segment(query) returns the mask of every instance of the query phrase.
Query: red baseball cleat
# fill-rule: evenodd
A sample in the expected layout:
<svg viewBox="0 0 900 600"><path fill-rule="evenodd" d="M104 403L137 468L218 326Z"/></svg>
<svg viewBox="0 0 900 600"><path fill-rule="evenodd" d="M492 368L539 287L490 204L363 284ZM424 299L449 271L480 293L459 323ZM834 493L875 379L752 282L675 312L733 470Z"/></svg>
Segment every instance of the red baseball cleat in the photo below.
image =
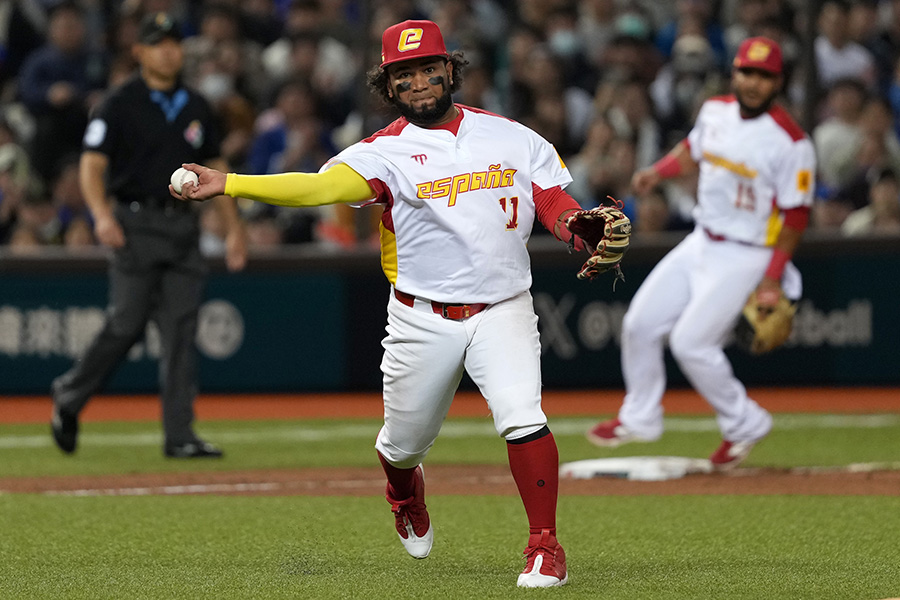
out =
<svg viewBox="0 0 900 600"><path fill-rule="evenodd" d="M621 423L620 419L616 418L611 420L605 421L600 423L587 432L586 436L589 441L598 446L614 448L626 443L636 441L649 441L639 437Z"/></svg>
<svg viewBox="0 0 900 600"><path fill-rule="evenodd" d="M544 529L538 534L531 534L524 553L526 560L526 567L518 577L517 586L531 588L560 586L565 584L568 579L566 564L565 553L562 547L548 529Z"/></svg>
<svg viewBox="0 0 900 600"><path fill-rule="evenodd" d="M724 440L716 451L710 457L710 461L714 469L718 471L725 471L730 470L738 466L749 454L752 449L760 440L736 442Z"/></svg>
<svg viewBox="0 0 900 600"><path fill-rule="evenodd" d="M392 496L392 488L388 482L386 493L386 497L395 516L395 525L401 541L408 553L415 558L424 559L429 555L433 542L433 530L424 500L424 476L422 467L420 464L414 471L414 496L402 500L398 500Z"/></svg>

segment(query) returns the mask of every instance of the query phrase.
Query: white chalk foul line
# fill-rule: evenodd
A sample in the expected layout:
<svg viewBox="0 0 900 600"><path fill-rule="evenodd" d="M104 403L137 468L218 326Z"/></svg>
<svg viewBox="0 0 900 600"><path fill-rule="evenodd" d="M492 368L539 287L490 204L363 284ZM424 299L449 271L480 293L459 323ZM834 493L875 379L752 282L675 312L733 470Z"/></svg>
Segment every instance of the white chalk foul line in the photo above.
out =
<svg viewBox="0 0 900 600"><path fill-rule="evenodd" d="M251 430L217 431L214 435L216 442L229 445L256 444L261 442L302 443L326 442L334 443L340 440L367 438L374 439L379 426L367 424L339 425L318 422L308 425L256 427ZM866 428L888 428L900 425L900 415L892 414L858 415L827 415L800 414L796 415L774 415L774 430ZM79 443L84 445L110 447L159 446L163 442L159 433L107 433L87 432L79 435ZM445 438L497 437L490 419L483 422L449 421L444 424L440 435ZM52 446L49 431L47 435L27 435L5 434L0 437L0 450L30 449ZM719 430L714 418L678 418L665 419L665 430L672 432L712 432ZM552 418L549 424L555 435L581 435L597 422L596 418Z"/></svg>
<svg viewBox="0 0 900 600"><path fill-rule="evenodd" d="M105 488L87 488L71 490L46 490L40 493L44 495L85 497L110 496L190 495L254 493L321 490L349 490L370 489L383 491L384 480L381 476L377 478L325 481L249 482L154 486L140 487ZM462 485L507 483L512 480L511 476L456 477L454 481Z"/></svg>
<svg viewBox="0 0 900 600"><path fill-rule="evenodd" d="M86 488L71 490L46 490L40 493L51 496L88 497L111 496L161 496L257 493L291 493L316 490L323 492L342 490L376 490L379 494L383 489L385 479L378 477L360 479L324 481L246 482L111 488ZM804 466L785 469L781 473L788 475L822 475L844 473L865 473L900 469L900 462L875 462L871 463L856 463L844 466ZM477 484L497 485L511 483L511 475L498 476L485 476L457 477L453 480L460 488ZM763 468L743 467L720 475L731 477L749 477L772 473L771 469Z"/></svg>

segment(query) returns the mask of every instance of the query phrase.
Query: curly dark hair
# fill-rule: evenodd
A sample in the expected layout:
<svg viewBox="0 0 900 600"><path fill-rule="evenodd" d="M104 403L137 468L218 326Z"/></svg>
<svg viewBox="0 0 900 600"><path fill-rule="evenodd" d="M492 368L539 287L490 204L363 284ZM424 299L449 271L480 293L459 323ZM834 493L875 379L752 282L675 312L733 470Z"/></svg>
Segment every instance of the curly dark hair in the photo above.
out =
<svg viewBox="0 0 900 600"><path fill-rule="evenodd" d="M388 76L386 70L379 66L375 66L367 72L366 77L370 92L382 100L385 105L392 106L392 101L388 94ZM459 90L463 82L465 67L470 63L464 57L462 51L456 50L450 53L448 60L453 66L453 80L449 87L449 92L452 94Z"/></svg>

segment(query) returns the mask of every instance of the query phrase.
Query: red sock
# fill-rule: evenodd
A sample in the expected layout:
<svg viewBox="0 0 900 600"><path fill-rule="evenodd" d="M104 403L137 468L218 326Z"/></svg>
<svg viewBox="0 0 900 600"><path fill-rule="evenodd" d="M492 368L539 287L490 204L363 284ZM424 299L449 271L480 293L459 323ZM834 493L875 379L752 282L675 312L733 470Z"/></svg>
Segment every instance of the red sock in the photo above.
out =
<svg viewBox="0 0 900 600"><path fill-rule="evenodd" d="M414 473L415 467L407 469L398 468L392 465L378 452L378 456L393 492L394 500L403 500L414 495Z"/></svg>
<svg viewBox="0 0 900 600"><path fill-rule="evenodd" d="M559 463L558 450L552 433L535 440L521 444L507 443L510 468L524 505L529 522L530 534L539 533L544 529L549 529L552 535L556 536L556 512L558 492L558 475Z"/></svg>

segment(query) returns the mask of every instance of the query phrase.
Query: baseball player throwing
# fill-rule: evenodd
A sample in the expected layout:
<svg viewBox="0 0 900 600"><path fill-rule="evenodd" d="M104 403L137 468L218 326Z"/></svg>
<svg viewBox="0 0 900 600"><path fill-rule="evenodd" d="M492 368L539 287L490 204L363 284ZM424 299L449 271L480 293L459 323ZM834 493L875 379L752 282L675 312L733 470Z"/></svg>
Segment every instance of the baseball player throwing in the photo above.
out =
<svg viewBox="0 0 900 600"><path fill-rule="evenodd" d="M733 468L746 457L754 445L771 431L772 416L749 397L743 385L736 379L722 348L749 295L755 291L761 304L775 307L783 291L796 299L800 293L799 274L789 261L807 224L813 196L814 148L807 136L782 107L773 104L782 83L782 53L777 43L767 38L749 38L742 43L733 62L732 95L712 98L703 104L691 133L655 165L634 174L632 185L638 195L647 192L664 179L700 170L695 213L696 228L653 269L634 297L624 319L622 335L622 362L626 393L618 418L598 424L588 432L588 439L601 446L616 446L629 441L656 441L663 432L662 397L667 384L662 348L667 337L672 354L690 383L713 406L724 441L709 459L717 469Z"/></svg>
<svg viewBox="0 0 900 600"><path fill-rule="evenodd" d="M478 386L491 411L497 433L506 439L510 468L524 504L530 530L525 556L527 565L516 582L523 587L559 586L567 582L566 556L556 537L558 450L541 407L540 343L531 294L530 260L526 246L536 215L560 240L582 244L567 228L579 205L561 189L572 180L552 145L528 128L505 118L454 103L450 95L460 86L465 62L460 53L447 54L439 27L431 21L407 21L388 28L382 36L382 63L368 74L370 88L398 109L403 116L372 136L347 148L327 163L318 174L291 173L259 176L227 175L198 165L184 165L199 175L199 186L186 185L181 192L184 199L202 200L223 193L278 205L311 206L342 202L358 205L383 204L380 232L383 271L392 285L387 309L388 319L382 364L384 421L375 445L387 478L386 494L402 544L414 558L428 557L435 531L426 508L422 463L438 434L465 369Z"/></svg>

